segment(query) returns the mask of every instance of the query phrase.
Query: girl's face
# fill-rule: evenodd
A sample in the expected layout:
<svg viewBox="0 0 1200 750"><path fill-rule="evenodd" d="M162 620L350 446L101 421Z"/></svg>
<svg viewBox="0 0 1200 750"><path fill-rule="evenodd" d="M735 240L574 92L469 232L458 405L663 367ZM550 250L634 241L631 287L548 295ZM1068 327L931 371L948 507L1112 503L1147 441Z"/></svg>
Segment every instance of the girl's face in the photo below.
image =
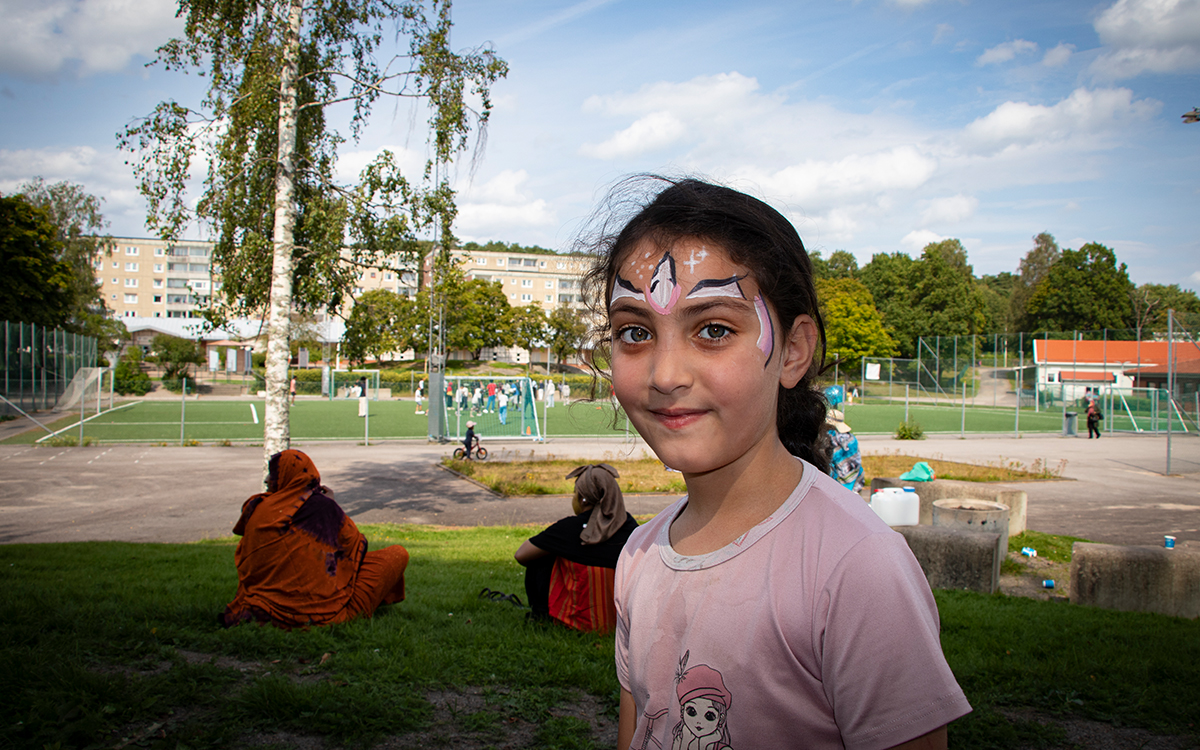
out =
<svg viewBox="0 0 1200 750"><path fill-rule="evenodd" d="M816 338L815 323L801 315L789 331L781 332L779 321L746 268L733 263L722 248L696 238L682 238L665 251L644 240L619 261L610 297L609 313L613 332L612 368L614 392L634 424L664 464L688 474L701 474L733 464L762 446L778 443L776 424L777 388L794 386L809 366Z"/></svg>
<svg viewBox="0 0 1200 750"><path fill-rule="evenodd" d="M720 727L720 713L715 701L705 698L696 698L685 703L682 708L683 721L693 735L697 737L703 737L717 732Z"/></svg>

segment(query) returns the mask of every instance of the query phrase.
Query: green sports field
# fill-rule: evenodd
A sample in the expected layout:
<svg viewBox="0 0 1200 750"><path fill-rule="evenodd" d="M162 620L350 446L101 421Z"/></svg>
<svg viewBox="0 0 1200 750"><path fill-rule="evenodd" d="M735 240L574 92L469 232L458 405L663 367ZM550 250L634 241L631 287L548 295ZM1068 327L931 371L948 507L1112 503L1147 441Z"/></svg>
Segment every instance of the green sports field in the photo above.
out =
<svg viewBox="0 0 1200 750"><path fill-rule="evenodd" d="M84 437L94 442L151 442L178 443L181 439L181 411L184 421L181 440L202 442L261 442L265 409L264 401L189 400L183 410L179 401L133 401L91 419L84 424ZM406 400L369 401L369 421L358 417L357 399L316 400L301 399L291 409L291 437L297 441L342 440L362 441L369 431L370 441L423 438L428 434L427 415L415 413L415 404ZM568 407L561 404L546 411L539 405L535 424L531 410L510 409L504 425L496 412L448 411L448 434L455 437L464 434L467 420L477 421L476 431L483 439L543 436L625 435L626 420L619 414L614 428L613 410L608 404L577 402ZM858 435L893 434L906 413L903 404L857 404L844 407L847 421ZM956 406L913 405L909 406L909 417L927 433L958 433L962 428L963 412ZM965 429L966 433L1014 433L1014 411L987 407L967 407ZM1055 433L1062 430L1062 412L1021 410L1019 430L1023 433ZM75 425L63 433L63 437L78 439L77 416L64 417L52 426L57 430ZM5 443L30 443L46 434L36 430L8 439ZM1086 425L1080 420L1079 429L1086 432Z"/></svg>
<svg viewBox="0 0 1200 750"><path fill-rule="evenodd" d="M180 442L183 419L182 440L203 442L262 442L265 404L262 400L247 401L189 400L183 407L179 401L138 401L92 417L84 425L84 438L97 442ZM413 401L391 400L369 401L369 420L358 417L358 399L300 400L291 406L291 439L301 441L328 440L382 440L426 437L428 430L427 415L416 414ZM453 436L465 433L467 420L477 421L476 432L482 439L542 435L624 435L625 425L623 417L614 431L612 409L607 405L576 403L568 407L561 404L548 410L538 409L535 423L531 410L510 409L503 424L497 412L479 413L448 411L448 432ZM52 428L74 427L62 433L63 437L78 439L78 414L60 419ZM47 434L39 430L10 438L5 443L30 443Z"/></svg>

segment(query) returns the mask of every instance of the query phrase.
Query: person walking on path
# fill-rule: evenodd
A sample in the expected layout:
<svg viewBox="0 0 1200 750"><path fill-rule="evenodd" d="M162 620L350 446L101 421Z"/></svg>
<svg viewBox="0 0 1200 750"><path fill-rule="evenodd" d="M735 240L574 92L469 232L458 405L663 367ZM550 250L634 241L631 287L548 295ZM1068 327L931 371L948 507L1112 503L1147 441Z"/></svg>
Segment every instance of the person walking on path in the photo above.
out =
<svg viewBox="0 0 1200 750"><path fill-rule="evenodd" d="M1093 434L1097 440L1101 435L1099 424L1103 417L1095 398L1094 397L1088 401L1087 412L1088 438L1092 440Z"/></svg>
<svg viewBox="0 0 1200 750"><path fill-rule="evenodd" d="M504 426L506 424L508 408L509 398L507 394L501 391L497 397L498 399L498 411L500 423Z"/></svg>
<svg viewBox="0 0 1200 750"><path fill-rule="evenodd" d="M289 388L290 390L290 401L293 405L296 398L297 380L295 376L293 375L290 380Z"/></svg>

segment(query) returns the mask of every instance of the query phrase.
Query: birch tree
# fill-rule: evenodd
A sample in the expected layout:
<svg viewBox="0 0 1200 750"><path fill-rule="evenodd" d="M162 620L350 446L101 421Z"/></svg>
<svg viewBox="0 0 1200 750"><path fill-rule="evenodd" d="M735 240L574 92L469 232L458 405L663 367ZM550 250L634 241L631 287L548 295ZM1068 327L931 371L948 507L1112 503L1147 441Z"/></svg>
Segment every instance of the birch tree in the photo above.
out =
<svg viewBox="0 0 1200 750"><path fill-rule="evenodd" d="M201 220L214 235L214 265L220 269L223 286L206 315L215 323L233 315L262 315L267 321L265 456L288 448L290 438L287 387L291 315L319 310L339 312L363 265L404 262L419 269L426 236L433 233L444 247L451 243L455 207L448 166L483 131L491 110L490 88L508 69L488 46L460 53L450 50L450 0L179 0L179 15L185 19L185 35L160 47L156 62L169 70L205 75L209 89L197 108L167 100L118 135L120 146L133 154L132 165L148 207L147 227L170 242L192 221ZM381 98L409 97L428 113L429 155L421 175L403 175L393 154L385 151L363 170L357 186L338 185L333 178L338 146L361 135L373 105ZM193 163L208 162L203 192L194 206L185 193ZM350 107L348 135L329 128L325 115L332 106ZM380 61L386 35L408 40L406 53Z"/></svg>

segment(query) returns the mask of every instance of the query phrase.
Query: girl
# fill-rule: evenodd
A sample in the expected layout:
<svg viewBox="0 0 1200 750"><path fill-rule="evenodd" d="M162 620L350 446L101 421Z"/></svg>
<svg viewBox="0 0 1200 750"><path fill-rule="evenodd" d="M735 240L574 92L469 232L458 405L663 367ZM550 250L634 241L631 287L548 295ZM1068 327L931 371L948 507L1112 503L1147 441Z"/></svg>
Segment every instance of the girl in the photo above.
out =
<svg viewBox="0 0 1200 750"><path fill-rule="evenodd" d="M615 234L602 225L590 243L600 260L584 282L590 298L607 320L600 339L609 341L613 391L638 431L664 463L683 472L689 494L632 534L616 570L617 668L621 689L619 748L670 747L677 740L663 712L679 709L683 657L723 676L720 747L945 748L945 724L971 710L940 652L937 610L926 580L902 537L888 529L862 500L827 476L826 403L811 384L823 365L824 336L809 259L791 223L765 203L727 188L696 181L647 178L657 194L633 202L620 186L613 204L636 212Z"/></svg>

